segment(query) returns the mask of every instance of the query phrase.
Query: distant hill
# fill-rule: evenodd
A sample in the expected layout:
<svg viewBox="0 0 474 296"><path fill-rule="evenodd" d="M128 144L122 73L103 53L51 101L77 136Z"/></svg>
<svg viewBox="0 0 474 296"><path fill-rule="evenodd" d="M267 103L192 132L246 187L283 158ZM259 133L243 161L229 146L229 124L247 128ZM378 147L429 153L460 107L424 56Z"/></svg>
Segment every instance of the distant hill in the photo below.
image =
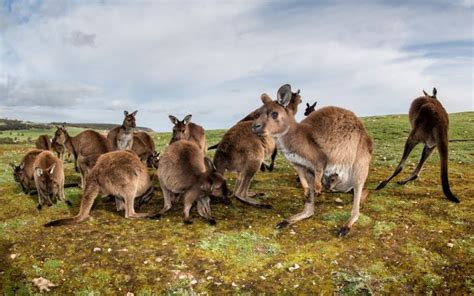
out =
<svg viewBox="0 0 474 296"><path fill-rule="evenodd" d="M37 129L52 128L56 125L63 125L63 124L67 127L71 127L84 128L98 130L107 130L118 126L117 124L97 123L67 123L61 122L41 123L37 123L28 121L24 121L12 119L8 119L0 118L0 131L13 130ZM145 127L137 127L138 130L149 132L153 132L153 129Z"/></svg>

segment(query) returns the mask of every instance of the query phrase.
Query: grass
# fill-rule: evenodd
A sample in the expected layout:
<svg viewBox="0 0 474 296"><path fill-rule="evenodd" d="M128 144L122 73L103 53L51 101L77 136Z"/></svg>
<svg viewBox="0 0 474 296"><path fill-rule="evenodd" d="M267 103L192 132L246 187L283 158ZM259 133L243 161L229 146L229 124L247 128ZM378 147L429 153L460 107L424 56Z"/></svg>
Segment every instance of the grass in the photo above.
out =
<svg viewBox="0 0 474 296"><path fill-rule="evenodd" d="M276 169L271 173L258 173L251 187L252 191L266 193L267 201L273 205L272 210L252 208L235 201L230 207L219 204L211 206L218 225L210 226L192 211L196 223L189 225L182 224L182 205L177 205L159 221L127 220L115 212L113 204L98 200L92 212L93 219L78 225L47 229L42 226L45 222L77 213L81 192L76 188L66 188L66 195L75 204L71 210L61 203L37 212L36 197L25 196L14 182L8 162L18 162L40 134L53 134L53 130L4 131L0 137L17 137L18 144L1 144L0 153L0 292L9 295L28 295L40 292L31 282L33 278L44 277L56 284L51 293L57 295L124 295L129 291L136 295L255 294L325 294L348 295L405 294L472 294L474 290L474 214L474 146L472 142L450 142L450 178L452 189L461 199L461 204L450 203L442 194L439 176L439 159L436 152L431 156L418 179L404 186L391 183L382 191L374 191L378 183L393 171L399 160L409 128L407 116L363 117L364 123L376 143L367 185L371 195L362 207L360 219L347 237L338 239L336 232L348 217L351 209L351 195L323 193L316 201L316 215L287 229L277 230L273 227L276 223L302 209L303 195L292 168L280 154L277 158ZM450 114L451 125L450 139L474 139L474 112ZM414 169L421 154L421 145L414 150L398 180L405 177ZM158 151L163 150L170 138L170 133L153 133ZM143 209L150 212L162 206L162 193L156 189L154 199ZM71 163L65 163L66 183L78 182L79 178ZM208 145L216 144L225 131L208 131ZM233 189L235 174L228 174L229 184ZM81 129L71 129L73 135Z"/></svg>

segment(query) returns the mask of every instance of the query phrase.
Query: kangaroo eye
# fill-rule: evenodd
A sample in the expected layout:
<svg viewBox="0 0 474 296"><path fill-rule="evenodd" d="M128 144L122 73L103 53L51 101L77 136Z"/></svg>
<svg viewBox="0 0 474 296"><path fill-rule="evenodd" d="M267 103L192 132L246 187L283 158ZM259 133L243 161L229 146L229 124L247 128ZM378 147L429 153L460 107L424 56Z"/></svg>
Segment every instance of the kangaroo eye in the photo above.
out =
<svg viewBox="0 0 474 296"><path fill-rule="evenodd" d="M271 112L271 116L273 119L277 119L278 117L278 112Z"/></svg>

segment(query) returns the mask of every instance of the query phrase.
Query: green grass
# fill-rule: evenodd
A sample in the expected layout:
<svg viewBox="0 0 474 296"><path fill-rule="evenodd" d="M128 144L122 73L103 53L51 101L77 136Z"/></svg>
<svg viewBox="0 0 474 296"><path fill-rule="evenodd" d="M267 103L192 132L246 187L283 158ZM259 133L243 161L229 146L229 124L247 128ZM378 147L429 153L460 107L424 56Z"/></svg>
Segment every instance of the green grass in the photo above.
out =
<svg viewBox="0 0 474 296"><path fill-rule="evenodd" d="M439 176L439 158L436 152L428 161L419 178L403 187L391 182L383 191L374 191L378 183L392 173L399 160L410 127L406 116L363 117L364 123L376 143L367 185L371 195L361 209L362 215L349 235L344 238L336 237L336 231L350 215L351 195L323 193L317 200L315 216L283 230L273 229L276 223L302 209L303 195L292 168L282 156L278 154L275 172L258 173L251 187L252 191L266 193L267 202L273 205L273 209L256 209L235 201L229 206L218 204L211 206L218 225L210 226L192 210L196 222L190 226L182 224L182 205L176 205L159 221L127 220L115 212L114 205L98 199L91 214L93 219L78 225L49 229L42 226L45 222L77 213L81 193L78 188L67 188L66 195L75 204L71 210L61 203L37 212L36 197L25 196L14 182L8 162L18 162L40 134L53 135L54 130L3 131L0 137L17 137L18 144L0 144L0 292L9 295L28 295L40 292L30 281L41 275L59 286L52 288L53 295L124 295L129 292L139 295L249 294L326 294L349 295L410 294L472 294L474 290L474 237L472 233L474 226L474 142L450 142L450 178L452 189L461 199L461 204L450 203L442 194ZM451 114L450 139L474 139L474 112ZM395 181L405 178L415 168L421 153L421 145L412 152L405 169ZM163 150L170 138L170 133L152 133L158 150ZM65 164L66 183L79 182L79 177L70 162ZM154 199L142 210L153 211L162 206L162 193L156 189ZM224 130L207 132L208 146L219 142ZM236 175L228 173L229 185L233 187ZM82 129L70 129L73 135ZM342 199L343 203L335 203L336 198Z"/></svg>

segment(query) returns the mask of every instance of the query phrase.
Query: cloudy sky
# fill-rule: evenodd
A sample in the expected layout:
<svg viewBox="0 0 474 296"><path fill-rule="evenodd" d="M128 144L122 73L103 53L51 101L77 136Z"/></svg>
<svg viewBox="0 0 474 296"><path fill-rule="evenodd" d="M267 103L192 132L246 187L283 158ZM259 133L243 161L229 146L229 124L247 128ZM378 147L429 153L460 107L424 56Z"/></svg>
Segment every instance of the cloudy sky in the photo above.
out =
<svg viewBox="0 0 474 296"><path fill-rule="evenodd" d="M360 116L401 113L406 113L412 99L435 86L438 90L438 97L449 112L474 110L473 0L417 1L309 1L144 1L19 1L6 0L0 3L0 116L42 122L56 121L121 123L124 110L138 110L137 123L161 131L171 130L168 113L181 118L191 112L194 121L209 129L226 128L260 105L260 94L265 91L274 97L279 86L289 82L294 89L300 89L304 102L318 100L318 106L335 105L350 109Z"/></svg>

